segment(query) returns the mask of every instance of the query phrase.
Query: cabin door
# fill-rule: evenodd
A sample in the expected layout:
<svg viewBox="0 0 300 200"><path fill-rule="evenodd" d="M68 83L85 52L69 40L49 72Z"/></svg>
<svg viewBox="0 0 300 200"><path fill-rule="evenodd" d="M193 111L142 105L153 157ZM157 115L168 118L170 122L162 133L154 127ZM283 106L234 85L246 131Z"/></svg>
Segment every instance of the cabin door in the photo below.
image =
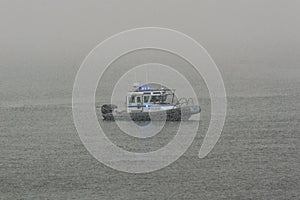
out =
<svg viewBox="0 0 300 200"><path fill-rule="evenodd" d="M137 110L143 111L143 96L142 95L138 95L137 94L136 99Z"/></svg>

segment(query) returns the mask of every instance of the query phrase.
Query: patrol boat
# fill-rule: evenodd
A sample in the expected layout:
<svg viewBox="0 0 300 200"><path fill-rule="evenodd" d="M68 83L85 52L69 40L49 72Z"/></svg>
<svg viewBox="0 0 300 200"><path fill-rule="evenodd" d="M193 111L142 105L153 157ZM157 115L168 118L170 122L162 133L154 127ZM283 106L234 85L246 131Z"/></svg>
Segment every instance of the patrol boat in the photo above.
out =
<svg viewBox="0 0 300 200"><path fill-rule="evenodd" d="M142 86L134 86L133 90L128 92L126 99L126 103L127 109L122 111L118 111L118 107L113 104L105 104L101 106L102 116L104 120L130 120L139 121L162 120L173 121L188 120L192 115L197 114L201 112L200 106L196 106L191 98L182 98L178 100L175 94L175 89L170 89L161 87L159 88L154 88L148 85L144 85Z"/></svg>

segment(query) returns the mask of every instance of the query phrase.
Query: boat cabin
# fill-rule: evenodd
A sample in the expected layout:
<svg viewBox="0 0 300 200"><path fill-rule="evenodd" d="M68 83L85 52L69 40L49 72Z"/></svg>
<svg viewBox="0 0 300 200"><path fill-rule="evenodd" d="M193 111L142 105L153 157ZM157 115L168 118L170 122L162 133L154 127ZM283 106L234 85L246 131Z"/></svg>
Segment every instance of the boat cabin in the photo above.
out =
<svg viewBox="0 0 300 200"><path fill-rule="evenodd" d="M141 86L136 89L136 90L129 92L126 98L127 110L128 113L141 112L147 112L160 111L172 109L177 106L174 104L175 90L167 89L163 88L157 89L155 89L149 86Z"/></svg>

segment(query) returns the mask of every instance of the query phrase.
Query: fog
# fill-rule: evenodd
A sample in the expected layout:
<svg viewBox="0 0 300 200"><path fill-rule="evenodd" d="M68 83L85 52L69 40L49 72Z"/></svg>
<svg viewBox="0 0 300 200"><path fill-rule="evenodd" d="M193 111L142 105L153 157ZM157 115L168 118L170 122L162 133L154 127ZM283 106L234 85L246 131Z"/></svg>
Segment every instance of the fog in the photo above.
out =
<svg viewBox="0 0 300 200"><path fill-rule="evenodd" d="M125 1L47 1L35 1L31 0L23 1L0 0L0 103L8 102L29 103L35 101L50 101L55 100L69 102L71 97L73 84L76 73L85 57L93 47L110 36L124 30L139 27L151 26L171 28L187 34L195 39L206 48L220 69L229 96L239 95L243 96L253 92L260 96L268 92L277 94L281 92L290 94L294 92L299 83L300 75L299 65L300 61L300 22L300 1L266 0L262 1L256 0L241 1L237 0L219 1L214 0L200 1ZM245 84L251 90L245 91Z"/></svg>

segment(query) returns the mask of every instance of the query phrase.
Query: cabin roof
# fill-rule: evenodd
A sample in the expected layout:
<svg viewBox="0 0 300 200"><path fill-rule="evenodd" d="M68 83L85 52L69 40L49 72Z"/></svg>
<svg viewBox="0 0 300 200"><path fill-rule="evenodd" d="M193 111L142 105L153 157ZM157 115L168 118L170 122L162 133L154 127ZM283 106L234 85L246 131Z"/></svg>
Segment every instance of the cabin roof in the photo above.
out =
<svg viewBox="0 0 300 200"><path fill-rule="evenodd" d="M141 95L145 94L152 95L170 94L172 94L170 95L174 94L174 90L169 90L171 89L166 90L156 89L158 90L154 90L138 91L132 91L128 92L128 95Z"/></svg>

